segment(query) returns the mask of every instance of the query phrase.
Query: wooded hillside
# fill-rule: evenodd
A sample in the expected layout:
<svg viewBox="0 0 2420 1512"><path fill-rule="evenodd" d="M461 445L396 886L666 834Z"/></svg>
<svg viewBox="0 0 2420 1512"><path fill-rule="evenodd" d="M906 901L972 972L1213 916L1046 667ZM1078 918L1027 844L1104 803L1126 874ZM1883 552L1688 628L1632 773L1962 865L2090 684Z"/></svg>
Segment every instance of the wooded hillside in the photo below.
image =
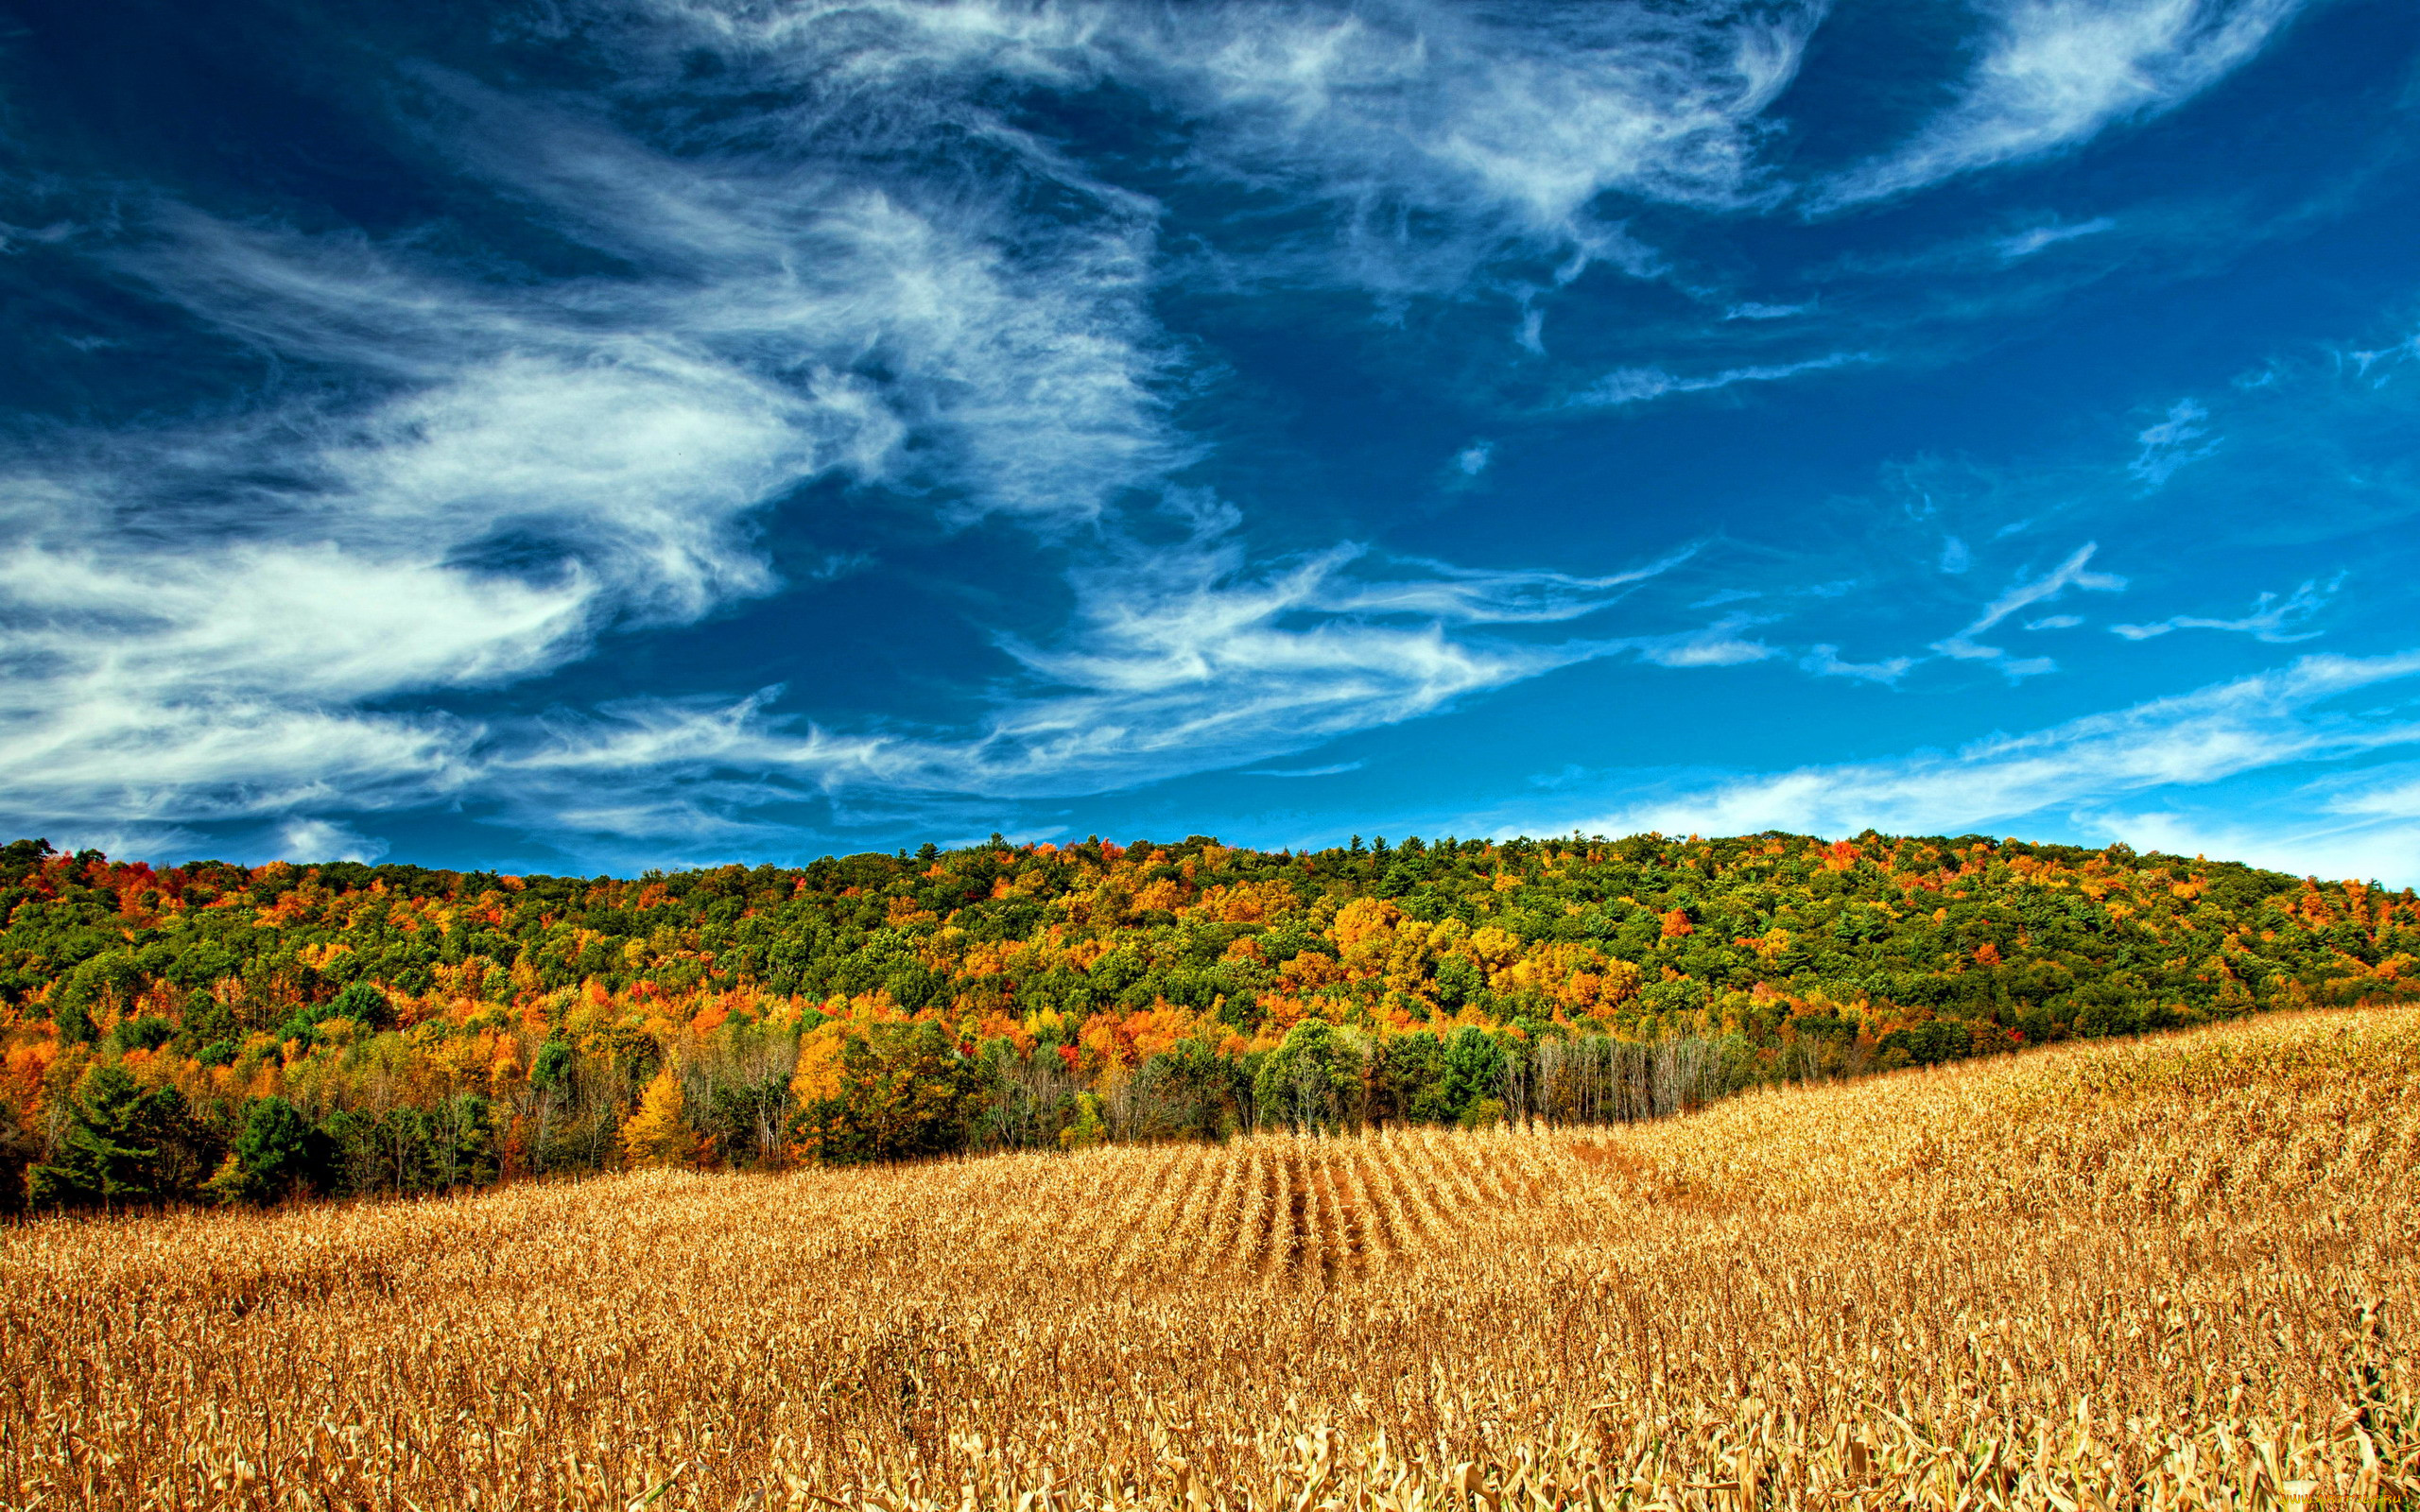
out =
<svg viewBox="0 0 2420 1512"><path fill-rule="evenodd" d="M2420 901L2351 882L2325 885L2223 862L1974 838L1867 835L1835 844L1799 836L1403 842L1296 853L1232 849L1199 835L1177 844L1008 845L589 880L378 866L195 863L164 870L23 840L0 850L0 1202L67 1203L441 1189L508 1177L634 1163L759 1165L1226 1133L1257 1125L1617 1119L1665 1111L1754 1083L1937 1062L2029 1043L2189 1024L2263 1008L2412 996Z"/></svg>

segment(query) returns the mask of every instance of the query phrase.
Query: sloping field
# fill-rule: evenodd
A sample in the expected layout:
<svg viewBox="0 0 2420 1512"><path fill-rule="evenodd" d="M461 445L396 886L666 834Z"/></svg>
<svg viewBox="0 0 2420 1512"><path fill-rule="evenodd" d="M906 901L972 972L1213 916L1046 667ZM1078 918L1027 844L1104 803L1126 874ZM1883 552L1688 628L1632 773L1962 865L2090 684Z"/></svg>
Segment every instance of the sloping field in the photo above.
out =
<svg viewBox="0 0 2420 1512"><path fill-rule="evenodd" d="M2278 1505L2299 1496L2418 1495L2420 1010L2286 1017L2152 1041L2068 1049L1732 1103L1682 1121L1608 1130L1282 1139L773 1177L640 1175L433 1204L36 1224L0 1232L0 1502L11 1506L483 1507L771 1506L1067 1508L1092 1505L1480 1506Z"/></svg>

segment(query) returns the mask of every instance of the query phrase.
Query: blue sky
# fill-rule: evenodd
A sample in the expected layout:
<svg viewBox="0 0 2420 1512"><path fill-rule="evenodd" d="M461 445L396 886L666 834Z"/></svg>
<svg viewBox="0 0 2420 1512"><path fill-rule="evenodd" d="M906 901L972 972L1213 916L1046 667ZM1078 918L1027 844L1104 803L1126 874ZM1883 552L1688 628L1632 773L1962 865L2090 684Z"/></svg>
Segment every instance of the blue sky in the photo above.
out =
<svg viewBox="0 0 2420 1512"><path fill-rule="evenodd" d="M0 57L0 828L158 859L373 858L579 872L1011 837L1216 835L1274 846L1408 833L1979 832L2237 856L2295 870L2420 884L2420 10L2400 0L2035 0L1506 4L320 3L74 5L9 4Z"/></svg>

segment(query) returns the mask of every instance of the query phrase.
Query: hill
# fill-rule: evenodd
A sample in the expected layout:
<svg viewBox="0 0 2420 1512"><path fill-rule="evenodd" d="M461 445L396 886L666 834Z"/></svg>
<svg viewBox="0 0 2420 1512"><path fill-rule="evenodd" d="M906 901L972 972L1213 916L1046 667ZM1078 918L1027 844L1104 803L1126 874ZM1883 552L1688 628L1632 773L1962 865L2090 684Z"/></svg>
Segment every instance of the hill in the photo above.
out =
<svg viewBox="0 0 2420 1512"><path fill-rule="evenodd" d="M2413 1312L2420 1299L2420 1009L2297 1013L2126 1042L2066 1046L1831 1087L1754 1091L1693 1115L1614 1129L1410 1128L771 1174L643 1172L430 1201L29 1223L0 1229L0 1505L639 1506L839 1508L1344 1507L2204 1506L2378 1505L2420 1494Z"/></svg>
<svg viewBox="0 0 2420 1512"><path fill-rule="evenodd" d="M1627 1118L1685 1107L1750 1086L1941 1062L2026 1045L2214 1022L2266 1008L2405 997L2420 943L2420 901L2351 882L2325 885L2221 862L1988 840L1866 836L1835 844L1774 833L1726 839L1409 840L1297 853L1234 849L1212 842L1008 846L588 880L341 864L154 868L20 840L0 853L0 1204L428 1191L634 1163L767 1166L1294 1127Z"/></svg>

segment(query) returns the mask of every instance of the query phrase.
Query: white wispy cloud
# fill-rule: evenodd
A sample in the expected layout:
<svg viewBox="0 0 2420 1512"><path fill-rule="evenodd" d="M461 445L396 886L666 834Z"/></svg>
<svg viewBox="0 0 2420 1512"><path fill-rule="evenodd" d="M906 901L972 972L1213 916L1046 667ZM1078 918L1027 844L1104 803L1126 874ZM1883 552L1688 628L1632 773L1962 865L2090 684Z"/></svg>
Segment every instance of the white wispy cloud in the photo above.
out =
<svg viewBox="0 0 2420 1512"><path fill-rule="evenodd" d="M1304 779L1346 774L1362 769L1366 764L1362 760L1305 768L1255 768L1248 770L1242 775L1284 779Z"/></svg>
<svg viewBox="0 0 2420 1512"><path fill-rule="evenodd" d="M1726 320L1744 320L1760 321L1789 318L1813 310L1816 306L1812 303L1779 304L1755 301L1745 301L1728 306L1721 318Z"/></svg>
<svg viewBox="0 0 2420 1512"><path fill-rule="evenodd" d="M1704 374L1678 375L1660 368L1641 367L1616 369L1572 395L1565 403L1572 408L1616 407L1645 403L1669 395L1712 391L1740 384L1778 382L1803 374L1876 361L1873 354L1862 352L1836 352L1790 363L1742 366Z"/></svg>
<svg viewBox="0 0 2420 1512"><path fill-rule="evenodd" d="M1889 685L1894 684L1917 663L1916 659L1901 656L1870 662L1854 662L1841 659L1837 644L1818 644L1799 661L1800 668L1819 677L1840 677Z"/></svg>
<svg viewBox="0 0 2420 1512"><path fill-rule="evenodd" d="M2174 403L2163 420L2144 429L2136 437L2140 449L2128 470L2131 475L2155 489L2187 465L2208 456L2218 449L2218 441L2211 437L2206 423L2210 415L2205 406L2188 398Z"/></svg>
<svg viewBox="0 0 2420 1512"><path fill-rule="evenodd" d="M2374 386L2382 387L2397 369L2420 356L2420 333L2380 348L2342 349L2335 354L2341 367L2349 368L2356 377L2370 380Z"/></svg>
<svg viewBox="0 0 2420 1512"><path fill-rule="evenodd" d="M1764 661L1780 654L1775 648L1760 641L1744 637L1740 632L1762 620L1756 616L1732 615L1699 628L1653 637L1635 637L1609 644L1608 649L1627 650L1653 665L1678 669L1736 666Z"/></svg>
<svg viewBox="0 0 2420 1512"><path fill-rule="evenodd" d="M1685 548L1634 569L1587 578L1550 571L1466 569L1426 558L1396 558L1397 573L1387 576L1338 579L1323 606L1337 613L1416 615L1448 622L1495 625L1559 623L1593 613L1616 601L1633 587L1671 570L1695 555L1695 548ZM1361 547L1347 544L1315 560L1313 566L1323 575L1334 566L1357 561L1367 554ZM1129 578L1132 564L1102 576L1103 584ZM1143 575L1156 579L1156 569Z"/></svg>
<svg viewBox="0 0 2420 1512"><path fill-rule="evenodd" d="M361 702L404 690L493 681L554 661L584 617L588 587L575 568L547 582L482 581L446 566L442 541L433 547L352 554L328 541L130 540L111 513L121 501L68 492L48 479L0 484L0 511L15 538L0 554L0 803L14 814L90 824L168 823L353 801L369 804L444 794L461 782L476 728L442 716L364 711Z"/></svg>
<svg viewBox="0 0 2420 1512"><path fill-rule="evenodd" d="M2125 589L2126 578L2087 569L2098 549L2097 543L2086 543L2055 568L2039 577L2017 583L1983 609L1977 618L1953 636L1934 644L1932 649L1952 659L1994 662L2012 679L2053 670L2056 664L2048 658L2014 658L2005 648L1983 644L1976 640L2022 609L2060 596L2070 588L2092 592L2116 592Z"/></svg>
<svg viewBox="0 0 2420 1512"><path fill-rule="evenodd" d="M1583 215L1603 189L1726 201L1747 183L1748 122L1787 80L1814 9L1567 10L1547 27L1445 7L1148 13L1122 7L729 6L667 2L589 18L629 54L622 104L643 116L706 44L734 63L728 115L648 138L599 101L510 96L434 69L412 73L410 126L429 149L612 270L562 278L437 249L444 238L307 235L156 203L97 256L189 317L304 375L273 406L177 428L75 436L0 457L0 507L19 525L0 559L0 810L156 825L257 816L284 846L361 852L324 817L475 795L542 829L709 833L803 793L1066 793L1267 758L1591 658L1628 654L1670 667L1728 665L1774 654L1726 623L1666 636L1548 641L1525 632L1599 612L1670 562L1601 577L1375 559L1355 547L1255 562L1225 514L1180 549L1132 547L1134 521L1186 513L1170 479L1200 454L1167 411L1202 368L1152 317L1159 207L1097 180L983 101L997 80L1122 78L1201 108L1202 171L1281 177L1350 211L1351 235L1375 235L1377 206L1478 206L1497 230L1572 242L1567 277L1619 238ZM987 517L1019 525L1066 559L1076 618L1056 636L999 643L1016 665L977 729L830 730L776 712L772 696L631 696L596 710L475 720L400 711L415 698L493 689L565 667L616 628L685 624L782 587L756 539L759 522L819 479L880 488L954 525ZM945 175L892 165L940 142L982 167ZM1842 356L1671 384L1690 390L1862 359ZM856 570L860 554L824 552L805 580ZM1466 478L1486 467L1484 441L1456 459Z"/></svg>
<svg viewBox="0 0 2420 1512"><path fill-rule="evenodd" d="M2420 819L2420 765L2403 763L2364 772L2343 784L2326 800L2325 808L2335 814Z"/></svg>
<svg viewBox="0 0 2420 1512"><path fill-rule="evenodd" d="M770 694L734 703L625 702L597 720L564 725L500 764L510 774L550 782L607 770L631 774L633 787L664 782L667 804L728 771L768 774L821 792L856 788L1022 796L1080 792L1266 759L1349 732L1428 714L1462 697L1585 660L1630 651L1692 665L1690 646L1721 647L1720 632L1647 642L1577 640L1545 643L1490 633L1491 629L1574 620L1600 611L1668 563L1598 579L1542 573L1440 572L1430 563L1375 563L1350 546L1274 566L1253 564L1235 541L1210 534L1184 550L1138 552L1077 572L1079 622L1059 646L1003 642L1027 673L975 731L833 733L769 712Z"/></svg>
<svg viewBox="0 0 2420 1512"><path fill-rule="evenodd" d="M2345 696L2377 691L2420 676L2420 650L2369 658L2308 656L2290 666L2020 735L1988 737L1952 752L1917 752L1891 760L1806 766L1669 794L1576 820L1582 832L1746 833L1768 828L1824 834L1851 834L1868 827L1895 833L1956 833L2111 804L2148 790L2196 786L2263 769L2420 744L2420 713L2407 695L2384 708L2345 708ZM1568 831L1576 822L1565 815L1534 816L1529 827L1536 833Z"/></svg>
<svg viewBox="0 0 2420 1512"><path fill-rule="evenodd" d="M626 271L548 283L399 245L239 226L170 204L133 217L133 234L95 254L184 312L307 376L276 404L229 420L22 442L1 461L0 662L0 811L189 818L428 801L485 774L493 733L468 722L376 707L400 696L492 687L562 667L613 626L684 623L780 586L752 538L757 516L813 479L835 477L926 497L945 521L997 513L1050 533L1096 520L1186 457L1155 392L1168 361L1140 303L1152 232L1148 216L1120 201L1075 226L1038 227L1002 209L996 185L972 196L925 185L921 198L770 153L671 157L583 115L497 99L458 80L436 78L448 150L528 204L555 231L613 253ZM838 576L859 558L828 552L807 577Z"/></svg>
<svg viewBox="0 0 2420 1512"><path fill-rule="evenodd" d="M2040 156L2086 141L2113 123L2165 112L2196 95L2253 57L2300 8L2300 0L1981 0L1984 32L1977 62L1958 100L1896 151L1839 177L1813 198L1817 210L1836 209L1907 192L1960 173Z"/></svg>
<svg viewBox="0 0 2420 1512"><path fill-rule="evenodd" d="M1765 597L1763 591L1736 587L1720 589L1691 602L1688 607L1694 609L1713 608Z"/></svg>
<svg viewBox="0 0 2420 1512"><path fill-rule="evenodd" d="M2324 632L2291 628L2316 615L2343 583L2342 575L2325 584L2309 579L2283 597L2273 592L2260 593L2250 613L2233 620L2179 615L2156 623L2112 625L2111 631L2128 640L2142 641L2184 629L2205 629L2246 634L2266 644L2289 644L2314 638Z"/></svg>
<svg viewBox="0 0 2420 1512"><path fill-rule="evenodd" d="M1646 9L1569 0L1508 11L1429 0L1167 7L974 0L942 7L884 0L768 7L730 0L657 0L647 14L774 77L910 96L925 92L967 93L966 80L1007 77L1061 87L1109 79L1155 98L1189 124L1191 163L1201 175L1333 208L1324 274L1393 289L1451 285L1509 238L1567 249L1564 281L1600 258L1646 270L1655 260L1589 207L1611 190L1673 202L1734 204L1765 193L1755 161L1762 112L1788 85L1824 7L1819 0L1766 5L1698 0ZM678 66L679 49L659 39L666 68Z"/></svg>
<svg viewBox="0 0 2420 1512"><path fill-rule="evenodd" d="M387 853L390 846L383 839L359 833L346 823L322 818L296 817L278 828L279 853L286 858L302 861L375 861Z"/></svg>
<svg viewBox="0 0 2420 1512"><path fill-rule="evenodd" d="M1609 190L1672 202L1731 204L1760 192L1755 160L1760 112L1788 84L1824 7L1807 3L1746 8L1719 0L1646 9L1566 3L1506 11L1419 0L1389 4L1200 7L1155 13L1168 17L1150 37L1128 36L1129 54L1208 126L1202 140L1203 165L1251 184L1283 183L1338 207L1348 275L1379 287L1432 286L1461 280L1491 243L1507 236L1562 243L1575 253L1557 275L1566 282L1594 259L1651 272L1657 260L1590 209ZM1432 227L1441 213L1454 223L1443 235Z"/></svg>
<svg viewBox="0 0 2420 1512"><path fill-rule="evenodd" d="M1994 245L2001 261L2011 263L2030 257L2051 246L2113 230L2117 222L2110 217L2102 216L2078 223L2053 223L2033 228L2000 239Z"/></svg>

